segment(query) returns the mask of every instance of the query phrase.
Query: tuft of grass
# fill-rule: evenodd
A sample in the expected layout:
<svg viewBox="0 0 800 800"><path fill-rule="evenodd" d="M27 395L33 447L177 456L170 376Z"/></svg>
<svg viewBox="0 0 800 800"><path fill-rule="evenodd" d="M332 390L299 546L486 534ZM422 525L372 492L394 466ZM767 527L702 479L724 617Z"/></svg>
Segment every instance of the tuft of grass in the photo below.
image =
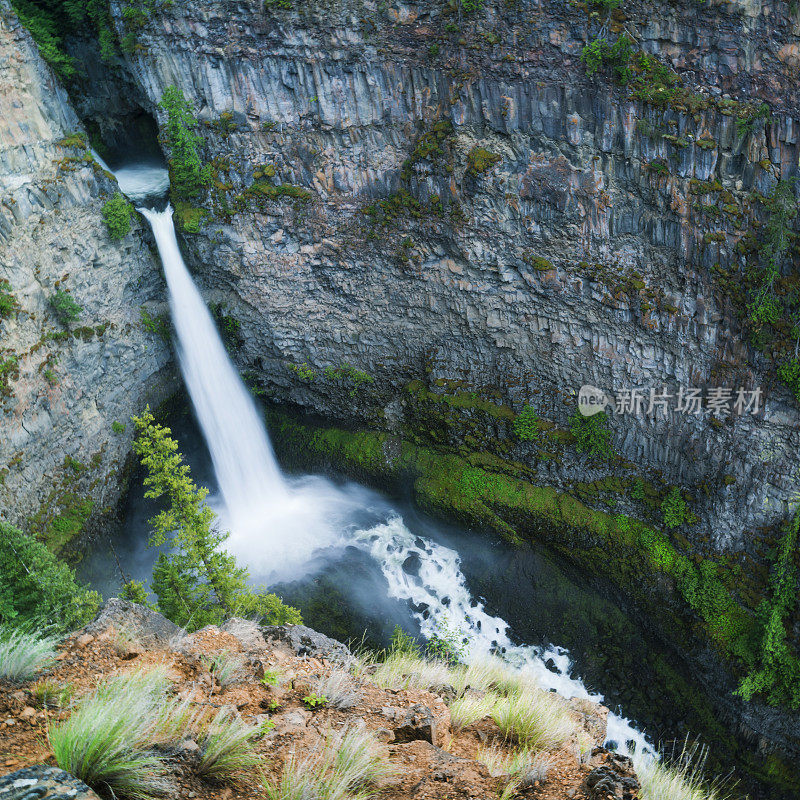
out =
<svg viewBox="0 0 800 800"><path fill-rule="evenodd" d="M483 695L467 694L452 701L449 706L452 725L459 730L492 714L494 708L499 698L492 694Z"/></svg>
<svg viewBox="0 0 800 800"><path fill-rule="evenodd" d="M74 693L73 687L69 684L60 684L52 678L42 678L30 687L35 703L38 707L63 707L68 705Z"/></svg>
<svg viewBox="0 0 800 800"><path fill-rule="evenodd" d="M277 784L266 783L264 787L269 800L350 800L354 798L365 800L375 794L369 790L370 785L390 774L392 770L387 757L372 733L367 729L350 727L337 732L327 732L321 749L318 753L301 761L292 756L285 762L281 778Z"/></svg>
<svg viewBox="0 0 800 800"><path fill-rule="evenodd" d="M496 743L489 746L481 746L476 755L476 760L486 765L490 773L494 777L509 775L516 775L529 769L532 763L532 756L529 750L524 748L508 751Z"/></svg>
<svg viewBox="0 0 800 800"><path fill-rule="evenodd" d="M548 692L528 689L518 694L503 698L496 703L492 716L507 740L515 740L524 746L535 750L556 747L562 744L575 732L576 724L560 700Z"/></svg>
<svg viewBox="0 0 800 800"><path fill-rule="evenodd" d="M575 757L579 764L583 765L588 763L591 758L595 743L592 737L585 731L579 731L576 736L576 740L574 746Z"/></svg>
<svg viewBox="0 0 800 800"><path fill-rule="evenodd" d="M253 747L254 740L262 733L260 726L249 726L229 709L222 708L199 737L200 755L197 771L202 776L225 782L238 783L261 762Z"/></svg>
<svg viewBox="0 0 800 800"><path fill-rule="evenodd" d="M452 672L446 663L439 661L429 661L412 654L398 652L389 654L383 662L378 663L370 681L382 688L395 690L414 689L427 689L432 686L439 687L449 685L452 678Z"/></svg>
<svg viewBox="0 0 800 800"><path fill-rule="evenodd" d="M537 688L536 678L530 673L516 669L511 665L496 656L486 658L477 660L465 667L459 667L453 670L450 682L458 693L463 694L468 687L480 691L492 691L502 695L514 695L529 690Z"/></svg>
<svg viewBox="0 0 800 800"><path fill-rule="evenodd" d="M64 722L52 729L49 734L50 743L59 767L82 780L96 790L136 800L149 800L165 795L170 789L164 757L152 750L153 739L157 734L165 698L166 678L163 669L137 673L109 679L80 704L76 711Z"/></svg>
<svg viewBox="0 0 800 800"><path fill-rule="evenodd" d="M726 800L732 796L721 780L706 781L703 774L705 766L707 751L684 742L681 752L676 756L666 759L643 759L636 767L637 776L641 785L641 800Z"/></svg>
<svg viewBox="0 0 800 800"><path fill-rule="evenodd" d="M223 688L244 678L246 672L244 659L237 654L224 650L210 657L206 657L202 660L206 667L214 676L219 684Z"/></svg>
<svg viewBox="0 0 800 800"><path fill-rule="evenodd" d="M351 708L357 704L361 696L354 683L352 676L345 669L337 669L323 675L314 682L313 692L315 696L326 698L328 706L342 710Z"/></svg>
<svg viewBox="0 0 800 800"><path fill-rule="evenodd" d="M57 640L53 637L41 636L33 632L29 632L0 625L0 677L12 681L19 681L31 679L36 673L45 669L55 662L55 644Z"/></svg>

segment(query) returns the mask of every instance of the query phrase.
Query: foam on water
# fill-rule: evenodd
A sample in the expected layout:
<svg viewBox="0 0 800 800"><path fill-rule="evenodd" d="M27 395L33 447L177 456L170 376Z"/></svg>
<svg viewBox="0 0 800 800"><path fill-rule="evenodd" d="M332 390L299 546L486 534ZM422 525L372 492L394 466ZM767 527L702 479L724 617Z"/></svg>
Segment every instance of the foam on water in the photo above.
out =
<svg viewBox="0 0 800 800"><path fill-rule="evenodd" d="M162 212L140 208L152 226L166 275L182 373L210 452L223 499L222 520L232 531L227 547L256 574L284 580L300 576L316 552L353 544L372 554L386 578L391 596L407 602L427 639L445 628L456 631L464 641L466 660L497 653L519 669L533 673L541 685L567 696L602 700L602 694L592 693L571 673L572 663L566 650L554 645L543 648L514 644L505 620L491 615L470 595L457 551L411 533L400 516L373 492L353 484L342 488L321 477L286 478L281 474L264 426L251 397L228 356L210 314L181 257L172 221L172 209ZM620 715L609 715L608 736L622 750L641 758L654 751L645 736ZM403 568L410 557L419 569ZM151 184L145 194L153 195Z"/></svg>

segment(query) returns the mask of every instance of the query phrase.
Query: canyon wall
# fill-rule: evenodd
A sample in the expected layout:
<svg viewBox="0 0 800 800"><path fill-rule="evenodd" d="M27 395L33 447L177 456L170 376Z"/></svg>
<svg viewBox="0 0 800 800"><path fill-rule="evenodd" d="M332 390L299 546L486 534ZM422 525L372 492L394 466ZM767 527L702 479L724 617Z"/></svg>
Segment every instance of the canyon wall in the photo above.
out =
<svg viewBox="0 0 800 800"><path fill-rule="evenodd" d="M695 537L719 549L746 549L754 530L787 517L797 498L798 405L775 375L775 363L747 343L735 297L745 263L742 243L766 217L758 201L797 168L797 22L784 3L627 5L610 16L606 36L628 31L639 49L675 67L685 88L668 102L637 99L603 73L588 78L579 53L603 21L583 3L490 4L468 19L446 5L352 2L263 10L260 3L175 1L149 17L127 62L153 113L166 87L178 86L197 111L215 180L203 212L192 208L185 242L203 283L239 324L240 362L266 382L270 395L327 415L399 430L403 421L403 389L416 380L440 394L457 387L520 410L525 401L563 430L583 383L611 391L701 388L762 389L766 400L758 414L646 414L613 416L613 446L629 465L665 485L678 484L691 493ZM567 448L555 459L533 459L521 445L513 455L530 469L535 482L567 488L608 473ZM355 370L368 375L348 399ZM770 103L769 120L757 118L760 102Z"/></svg>
<svg viewBox="0 0 800 800"><path fill-rule="evenodd" d="M149 251L150 235L144 224L134 220L134 230L118 242L110 240L101 212L105 200L117 189L114 179L98 167L79 136L83 128L65 92L4 0L0 1L0 291L6 303L0 316L0 516L60 548L117 504L132 433L130 414L140 412L148 399L158 403L168 389L171 356L168 343L142 325L141 307L149 308L154 317L163 310L164 292L158 259ZM73 319L61 323L50 301L60 290L77 304Z"/></svg>

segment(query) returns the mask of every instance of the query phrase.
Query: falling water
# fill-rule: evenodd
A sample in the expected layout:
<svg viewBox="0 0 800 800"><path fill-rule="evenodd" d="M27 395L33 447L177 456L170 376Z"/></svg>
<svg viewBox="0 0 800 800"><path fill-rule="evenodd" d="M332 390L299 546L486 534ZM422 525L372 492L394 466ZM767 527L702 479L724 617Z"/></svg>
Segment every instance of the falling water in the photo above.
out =
<svg viewBox="0 0 800 800"><path fill-rule="evenodd" d="M223 497L234 529L257 529L269 515L270 509L287 501L287 489L253 400L227 355L210 313L184 263L178 245L173 224L171 206L163 212L141 209L153 229L169 290L170 303L177 339L179 359L185 382L207 441Z"/></svg>
<svg viewBox="0 0 800 800"><path fill-rule="evenodd" d="M602 701L602 694L588 692L581 680L571 675L571 661L566 650L553 646L542 648L513 644L506 621L486 613L483 604L470 595L457 552L412 533L398 514L374 493L359 486L339 487L320 477L286 479L280 472L262 421L248 392L227 355L212 318L181 257L172 221L172 210L140 209L152 226L167 280L182 372L215 466L231 532L228 548L257 575L280 574L282 568L307 564L312 554L326 548L357 546L368 552L381 565L391 596L408 602L426 638L446 627L465 640L467 660L498 652L512 664L535 675L542 686L568 696ZM609 715L608 737L623 750L638 755L653 752L645 736L621 715ZM412 555L421 565L416 575L410 575L402 567Z"/></svg>

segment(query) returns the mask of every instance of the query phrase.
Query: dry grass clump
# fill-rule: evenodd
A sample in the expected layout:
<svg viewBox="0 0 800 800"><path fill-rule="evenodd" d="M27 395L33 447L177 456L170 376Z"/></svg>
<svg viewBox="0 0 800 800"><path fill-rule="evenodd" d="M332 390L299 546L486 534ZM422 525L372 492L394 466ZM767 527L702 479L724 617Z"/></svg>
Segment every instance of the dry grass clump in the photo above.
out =
<svg viewBox="0 0 800 800"><path fill-rule="evenodd" d="M366 800L375 794L374 784L391 773L388 757L371 732L363 728L348 728L336 733L329 732L320 750L300 761L293 755L286 761L278 784L266 783L264 787L270 800Z"/></svg>
<svg viewBox="0 0 800 800"><path fill-rule="evenodd" d="M313 694L319 697L325 697L328 706L342 710L350 709L359 702L361 696L357 689L352 676L346 669L335 669L319 677L313 684Z"/></svg>
<svg viewBox="0 0 800 800"><path fill-rule="evenodd" d="M56 639L52 637L42 636L35 633L12 628L8 626L0 626L0 677L12 681L22 681L30 679L37 673L51 666L55 661L55 649Z"/></svg>
<svg viewBox="0 0 800 800"><path fill-rule="evenodd" d="M542 690L527 689L518 694L502 698L496 704L492 713L493 718L507 740L514 740L524 746L535 750L552 748L560 746L575 732L576 724L560 698Z"/></svg>
<svg viewBox="0 0 800 800"><path fill-rule="evenodd" d="M681 751L677 756L670 759L640 759L636 765L636 773L641 785L641 800L726 800L731 796L721 780L705 781L703 774L707 753L706 749L690 746L686 741Z"/></svg>
<svg viewBox="0 0 800 800"><path fill-rule="evenodd" d="M261 732L260 727L249 725L228 708L222 708L198 737L200 753L197 769L198 774L221 781L238 782L260 763L260 759L253 747L254 742Z"/></svg>
<svg viewBox="0 0 800 800"><path fill-rule="evenodd" d="M58 766L79 778L100 793L137 800L151 800L168 794L172 788L168 778L167 759L188 736L196 736L199 746L197 774L223 781L238 782L259 763L251 743L261 732L258 727L249 726L228 709L223 709L209 722L204 722L191 700L179 700L168 695L169 682L165 668L154 668L108 679L82 701L68 719L50 730L49 738Z"/></svg>
<svg viewBox="0 0 800 800"><path fill-rule="evenodd" d="M497 695L487 694L482 696L470 693L453 700L449 705L452 726L458 729L466 727L492 714L495 706L499 699Z"/></svg>

